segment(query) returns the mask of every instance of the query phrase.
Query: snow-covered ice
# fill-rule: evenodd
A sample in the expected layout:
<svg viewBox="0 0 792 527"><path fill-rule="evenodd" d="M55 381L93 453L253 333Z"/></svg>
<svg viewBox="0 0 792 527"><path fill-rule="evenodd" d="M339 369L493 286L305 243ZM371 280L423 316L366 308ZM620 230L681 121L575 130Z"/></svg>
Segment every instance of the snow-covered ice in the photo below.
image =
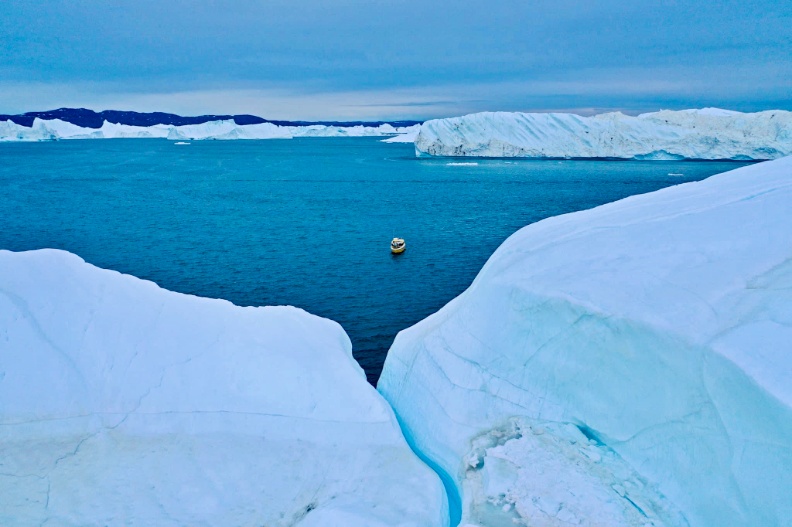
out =
<svg viewBox="0 0 792 527"><path fill-rule="evenodd" d="M398 335L388 355L378 388L394 408L412 445L454 479L460 493L463 525L615 526L770 527L792 525L792 178L792 157L747 167L580 212L547 219L519 230L494 253L468 290L433 315Z"/></svg>
<svg viewBox="0 0 792 527"><path fill-rule="evenodd" d="M387 123L376 126L352 126L348 127L320 125L292 126L280 126L269 123L246 125L238 125L232 120L210 121L202 124L177 126L160 124L144 127L110 123L106 120L99 129L81 127L58 119L46 120L36 118L30 128L8 121L0 122L0 141L44 141L64 139L163 138L178 140L224 140L247 139L284 139L296 137L339 137L392 136L396 134L417 133L418 125L407 127L394 127Z"/></svg>
<svg viewBox="0 0 792 527"><path fill-rule="evenodd" d="M422 125L415 141L416 155L548 158L613 158L659 160L688 159L717 159L752 160L773 159L792 154L792 112L776 110L753 113L743 113L710 108L698 110L665 111L643 114L635 117L616 112L587 117L565 113L526 113L488 112L428 121Z"/></svg>
<svg viewBox="0 0 792 527"><path fill-rule="evenodd" d="M91 266L65 251L44 250L20 253L0 251L0 523L4 526L56 525L241 526L446 526L448 521L444 490L436 474L418 460L406 444L390 407L370 385L352 356L350 342L339 325L292 307L239 308L228 302L172 293L149 282Z"/></svg>

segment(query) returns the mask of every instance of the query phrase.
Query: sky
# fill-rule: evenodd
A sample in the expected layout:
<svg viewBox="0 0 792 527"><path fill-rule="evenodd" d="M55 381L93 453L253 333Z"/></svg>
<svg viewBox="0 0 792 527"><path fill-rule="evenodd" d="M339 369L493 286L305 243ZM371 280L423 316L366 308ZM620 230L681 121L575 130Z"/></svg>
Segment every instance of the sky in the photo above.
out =
<svg viewBox="0 0 792 527"><path fill-rule="evenodd" d="M223 1L3 0L0 4L0 113L17 113L63 107L174 112L182 115L248 113L272 119L422 119L485 111L570 111L586 115L615 109L627 113L712 106L744 111L792 108L792 0L707 0L528 0L444 1L420 0L251 0Z"/></svg>

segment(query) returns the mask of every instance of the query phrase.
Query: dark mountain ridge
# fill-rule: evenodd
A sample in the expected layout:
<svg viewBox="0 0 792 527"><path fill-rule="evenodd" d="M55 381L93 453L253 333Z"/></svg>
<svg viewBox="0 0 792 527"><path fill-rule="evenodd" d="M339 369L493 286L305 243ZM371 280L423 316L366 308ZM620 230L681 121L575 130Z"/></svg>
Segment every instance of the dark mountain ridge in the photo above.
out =
<svg viewBox="0 0 792 527"><path fill-rule="evenodd" d="M0 122L9 120L21 126L32 127L35 118L46 120L59 119L81 127L97 129L101 127L104 121L112 123L144 127L159 124L181 126L221 120L232 120L239 125L269 123L280 126L298 126L321 125L345 127L360 126L378 126L384 124L390 124L395 127L404 127L422 123L422 121L345 121L341 122L333 121L295 121L269 120L257 116L244 114L240 115L218 115L186 116L160 112L145 113L130 111L107 110L99 112L83 108L60 108L60 109L12 115L6 115L0 114Z"/></svg>

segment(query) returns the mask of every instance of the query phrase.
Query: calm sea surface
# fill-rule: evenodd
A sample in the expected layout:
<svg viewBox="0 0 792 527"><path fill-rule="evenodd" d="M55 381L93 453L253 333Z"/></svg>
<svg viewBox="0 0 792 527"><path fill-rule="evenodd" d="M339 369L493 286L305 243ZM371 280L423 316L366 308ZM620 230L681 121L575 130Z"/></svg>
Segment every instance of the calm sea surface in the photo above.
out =
<svg viewBox="0 0 792 527"><path fill-rule="evenodd" d="M225 298L239 305L294 305L341 323L352 340L354 353L372 382L376 382L386 353L397 332L426 317L463 291L499 244L520 227L550 216L587 208L632 195L707 177L745 164L730 162L524 161L478 160L475 166L455 166L448 163L471 160L415 159L412 144L383 144L376 138L308 138L291 140L194 142L186 147L163 140L92 140L0 145L0 248L16 251L49 247L71 250L93 264L152 280L167 289L204 296ZM391 256L388 243L395 236L406 238L408 249L402 256Z"/></svg>

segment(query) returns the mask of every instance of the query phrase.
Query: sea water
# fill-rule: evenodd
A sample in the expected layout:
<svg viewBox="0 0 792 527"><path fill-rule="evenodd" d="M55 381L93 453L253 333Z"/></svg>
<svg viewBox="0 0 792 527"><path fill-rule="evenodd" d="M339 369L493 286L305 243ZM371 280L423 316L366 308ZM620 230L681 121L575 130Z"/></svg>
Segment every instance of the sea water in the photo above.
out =
<svg viewBox="0 0 792 527"><path fill-rule="evenodd" d="M69 250L93 264L152 280L164 288L197 295L227 299L239 305L293 305L340 322L351 338L353 351L372 383L377 379L388 349L396 333L434 312L465 289L497 246L517 229L547 217L592 207L628 196L694 180L742 166L734 162L655 162L546 160L460 160L415 158L412 144L384 144L376 138L307 138L290 140L193 142L183 146L164 140L90 140L37 143L0 144L0 248L16 251L48 247ZM407 252L396 257L389 252L391 238L406 238Z"/></svg>

